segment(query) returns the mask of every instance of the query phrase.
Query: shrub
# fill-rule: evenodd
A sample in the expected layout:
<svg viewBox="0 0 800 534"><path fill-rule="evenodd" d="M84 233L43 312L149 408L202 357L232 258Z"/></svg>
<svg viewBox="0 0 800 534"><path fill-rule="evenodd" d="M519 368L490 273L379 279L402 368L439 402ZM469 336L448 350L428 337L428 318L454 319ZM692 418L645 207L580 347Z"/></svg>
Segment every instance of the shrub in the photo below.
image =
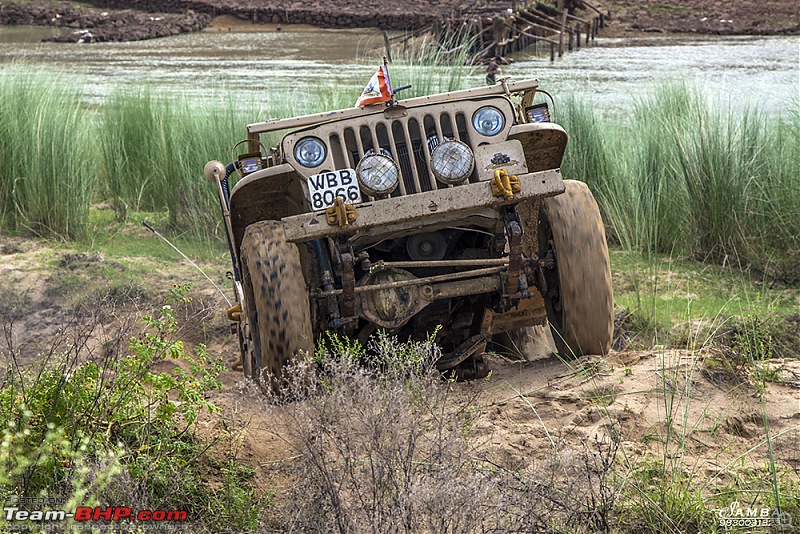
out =
<svg viewBox="0 0 800 534"><path fill-rule="evenodd" d="M258 500L246 481L252 475L231 457L216 467L222 481L216 489L207 484L209 462L200 461L209 445L195 433L195 423L201 411L216 412L220 409L206 399L207 393L222 386L217 377L223 367L221 361L210 358L201 344L190 355L174 336L177 327L175 307L188 302L188 286L176 286L159 313L143 317L145 331L130 339L127 354L106 356L98 362L72 347L65 353L44 354L38 368L21 366L12 352L0 392L0 495L22 495L31 497L66 496L72 505L123 505L141 509L187 510L190 520L196 521L210 510L221 506L243 512L235 517L224 514L205 519L195 528L219 531L222 525L246 529L258 523L258 514L252 507ZM170 371L156 370L164 361L181 362Z"/></svg>
<svg viewBox="0 0 800 534"><path fill-rule="evenodd" d="M525 464L513 469L494 463L470 432L480 410L475 402L481 387L470 388L473 394L462 395L433 368L439 349L430 341L401 343L383 333L366 349L332 339L313 359L322 370L319 374L308 372L313 362L301 361L291 364L284 374L289 377L282 397L291 396L296 402L276 408L285 422L281 436L297 453L282 473L293 481L284 501L281 530L293 532L434 532L449 533L490 532L580 532L609 525L614 500L609 477L617 446L581 451L552 449L549 461L537 466Z"/></svg>

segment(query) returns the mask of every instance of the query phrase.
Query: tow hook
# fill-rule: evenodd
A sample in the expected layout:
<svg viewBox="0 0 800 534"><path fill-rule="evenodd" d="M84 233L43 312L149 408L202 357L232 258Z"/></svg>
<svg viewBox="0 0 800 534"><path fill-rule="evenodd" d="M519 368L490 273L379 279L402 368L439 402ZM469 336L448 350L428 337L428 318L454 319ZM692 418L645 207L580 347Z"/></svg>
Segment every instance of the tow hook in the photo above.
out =
<svg viewBox="0 0 800 534"><path fill-rule="evenodd" d="M355 223L357 216L354 204L346 204L343 197L337 195L333 206L327 208L325 212L328 224L332 226L337 225L341 227L345 226L354 221Z"/></svg>
<svg viewBox="0 0 800 534"><path fill-rule="evenodd" d="M237 303L237 304L226 311L226 316L229 321L236 322L241 322L241 311L242 313L241 303Z"/></svg>
<svg viewBox="0 0 800 534"><path fill-rule="evenodd" d="M519 179L516 175L508 175L506 169L499 169L494 171L494 177L491 182L492 192L493 196L503 196L505 200L512 200L514 193L518 193L521 191L521 187Z"/></svg>

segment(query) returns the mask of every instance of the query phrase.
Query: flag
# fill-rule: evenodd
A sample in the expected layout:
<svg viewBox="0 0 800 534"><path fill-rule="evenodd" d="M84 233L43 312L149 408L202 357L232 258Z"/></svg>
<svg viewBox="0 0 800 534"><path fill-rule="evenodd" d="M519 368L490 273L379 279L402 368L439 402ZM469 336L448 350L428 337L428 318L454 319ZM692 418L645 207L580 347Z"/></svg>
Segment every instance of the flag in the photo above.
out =
<svg viewBox="0 0 800 534"><path fill-rule="evenodd" d="M384 65L379 67L378 71L374 74L367 85L362 92L354 107L359 107L391 101L393 97L389 79L387 67Z"/></svg>

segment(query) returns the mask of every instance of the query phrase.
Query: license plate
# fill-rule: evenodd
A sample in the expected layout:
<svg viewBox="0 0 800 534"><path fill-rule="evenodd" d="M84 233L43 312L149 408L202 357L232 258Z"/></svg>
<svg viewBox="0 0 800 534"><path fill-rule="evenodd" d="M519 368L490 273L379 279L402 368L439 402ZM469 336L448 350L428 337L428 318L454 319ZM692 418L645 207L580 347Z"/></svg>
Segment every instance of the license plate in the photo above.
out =
<svg viewBox="0 0 800 534"><path fill-rule="evenodd" d="M336 197L343 197L346 203L354 204L362 202L360 189L357 180L355 170L351 169L342 169L335 171L322 173L310 176L307 181L308 185L309 198L313 210L320 210L333 205L335 201Z"/></svg>

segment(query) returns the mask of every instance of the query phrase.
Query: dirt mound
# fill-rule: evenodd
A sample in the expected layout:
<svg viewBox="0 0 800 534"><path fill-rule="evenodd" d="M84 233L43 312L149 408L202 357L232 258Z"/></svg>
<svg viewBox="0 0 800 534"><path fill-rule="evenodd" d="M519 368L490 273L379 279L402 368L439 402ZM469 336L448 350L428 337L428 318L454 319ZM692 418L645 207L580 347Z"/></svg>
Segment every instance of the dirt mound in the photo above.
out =
<svg viewBox="0 0 800 534"><path fill-rule="evenodd" d="M690 33L726 35L757 35L796 34L800 33L800 16L796 2L792 0L735 0L719 1L693 0L612 0L603 2L603 6L611 11L609 30L614 34L629 32Z"/></svg>
<svg viewBox="0 0 800 534"><path fill-rule="evenodd" d="M470 457L488 467L510 473L528 473L548 467L555 457L577 459L617 444L616 461L620 470L643 470L655 459L674 462L713 489L734 483L739 469L757 470L770 463L765 424L769 427L774 455L779 465L800 468L800 454L794 445L800 440L800 360L783 360L771 364L780 369L774 382L768 383L762 402L748 384L717 381L702 371L705 355L682 350L613 353L608 358L586 357L571 362L552 357L530 362L513 361L497 356L489 356L492 375L484 381L449 384L453 412L442 414L453 421L470 413L465 436L474 446ZM255 470L257 486L275 495L276 514L293 488L292 477L304 449L297 441L297 429L292 426L303 420L304 404L269 405L253 385L244 381L239 373L224 374L225 389L213 397L213 402L222 407L223 418L203 422L203 434L216 437L234 430L240 437L239 458ZM334 434L343 418L365 416L327 411Z"/></svg>

